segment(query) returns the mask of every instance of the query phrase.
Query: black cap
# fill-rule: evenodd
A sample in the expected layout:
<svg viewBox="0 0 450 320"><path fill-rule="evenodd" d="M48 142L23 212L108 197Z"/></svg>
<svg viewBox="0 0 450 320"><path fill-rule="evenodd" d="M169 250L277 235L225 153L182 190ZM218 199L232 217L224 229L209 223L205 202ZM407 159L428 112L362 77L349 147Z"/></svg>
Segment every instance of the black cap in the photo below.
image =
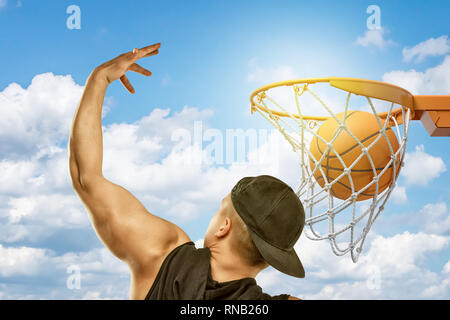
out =
<svg viewBox="0 0 450 320"><path fill-rule="evenodd" d="M305 215L302 203L290 186L275 177L265 175L254 177L246 177L240 180L233 188L231 192L231 199L235 209L246 225L254 243L265 260L272 266L283 273L300 278L304 278L305 274L302 264L293 247L300 236L305 223Z"/></svg>

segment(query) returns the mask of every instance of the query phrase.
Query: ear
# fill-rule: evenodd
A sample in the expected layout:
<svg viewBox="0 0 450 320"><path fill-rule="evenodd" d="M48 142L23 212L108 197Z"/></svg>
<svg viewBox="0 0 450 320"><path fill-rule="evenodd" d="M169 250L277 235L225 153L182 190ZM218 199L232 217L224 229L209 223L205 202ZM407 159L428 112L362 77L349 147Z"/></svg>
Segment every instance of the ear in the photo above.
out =
<svg viewBox="0 0 450 320"><path fill-rule="evenodd" d="M226 236L230 232L231 228L231 219L228 217L226 217L223 221L223 222L220 226L218 231L215 234L216 237L221 238Z"/></svg>

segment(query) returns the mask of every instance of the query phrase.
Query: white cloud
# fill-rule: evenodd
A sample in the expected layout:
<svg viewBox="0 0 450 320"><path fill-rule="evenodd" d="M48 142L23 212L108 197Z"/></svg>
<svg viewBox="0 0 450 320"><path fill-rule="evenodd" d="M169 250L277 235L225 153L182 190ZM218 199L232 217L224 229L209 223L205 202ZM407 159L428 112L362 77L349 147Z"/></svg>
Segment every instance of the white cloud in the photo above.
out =
<svg viewBox="0 0 450 320"><path fill-rule="evenodd" d="M0 0L0 10L3 6L4 8L7 4L7 0Z"/></svg>
<svg viewBox="0 0 450 320"><path fill-rule="evenodd" d="M0 94L1 115L0 120L0 147L2 151L0 158L17 160L29 157L33 155L41 157L50 152L68 139L74 113L81 97L83 87L75 83L70 75L63 76L50 73L43 73L35 76L27 88L23 88L16 83L9 84ZM105 104L114 102L107 96L102 111L102 117L106 116L111 107Z"/></svg>
<svg viewBox="0 0 450 320"><path fill-rule="evenodd" d="M44 73L34 77L30 85L25 89L15 83L8 85L0 94L1 115L0 120L0 148L2 152L2 157L14 158L21 158L37 152L42 148L48 148L65 140L68 136L73 115L82 93L83 88L75 83L70 75L66 76L53 75L52 73Z"/></svg>
<svg viewBox="0 0 450 320"><path fill-rule="evenodd" d="M448 261L442 269L442 272L441 272L444 277L440 283L434 284L425 289L422 295L423 297L428 299L438 297L445 297L445 296L449 291L450 293L450 278L448 275L450 272L450 261Z"/></svg>
<svg viewBox="0 0 450 320"><path fill-rule="evenodd" d="M39 283L42 288L48 287L49 283L54 285L47 290L45 298L50 299L62 299L66 298L73 299L127 299L129 290L129 274L127 266L109 252L106 248L96 249L78 253L70 252L60 255L48 249L25 247L5 247L0 244L0 277L9 278L9 288L20 286L25 276L27 280L34 277L34 283ZM81 281L81 290L69 290L66 286L67 278L72 274L67 272L68 268L75 265L80 269ZM23 298L25 295L19 295L10 289L4 291L4 298L9 299ZM33 293L26 298L33 299L40 298L38 289L35 294ZM34 292L29 287L26 292ZM115 279L113 283L108 279Z"/></svg>
<svg viewBox="0 0 450 320"><path fill-rule="evenodd" d="M403 203L407 202L407 199L406 188L402 186L397 185L394 189L391 194L391 199L396 203Z"/></svg>
<svg viewBox="0 0 450 320"><path fill-rule="evenodd" d="M51 237L53 233L65 228L72 229L82 229L90 226L86 211L81 202L77 199L71 186L68 169L68 156L66 150L56 147L42 149L37 153L27 159L15 161L11 160L0 160L0 175L2 179L0 190L0 241L11 243L18 241L34 241Z"/></svg>
<svg viewBox="0 0 450 320"><path fill-rule="evenodd" d="M36 273L41 265L47 261L47 250L43 249L30 248L26 247L13 248L7 247L3 247L0 243L0 275L3 277L8 277L12 275L32 275Z"/></svg>
<svg viewBox="0 0 450 320"><path fill-rule="evenodd" d="M414 59L416 63L423 61L426 57L433 56L437 56L444 55L450 52L450 42L447 35L444 35L438 38L431 38L423 42L422 42L411 48L404 48L402 52L404 61L409 62Z"/></svg>
<svg viewBox="0 0 450 320"><path fill-rule="evenodd" d="M370 29L366 30L364 36L360 37L359 35L357 38L356 43L364 47L369 47L373 46L378 48L379 49L384 49L395 44L391 39L385 39L385 35L389 32L384 28L379 28L381 29Z"/></svg>
<svg viewBox="0 0 450 320"><path fill-rule="evenodd" d="M161 159L169 154L177 144L178 141L172 138L173 133L182 130L188 130L193 137L194 131L194 121L200 121L204 127L206 122L213 114L210 109L200 110L194 107L185 106L180 112L171 113L170 109L164 109L154 108L150 114L131 124L124 123L111 125L103 128L104 131L103 136L105 153L112 149L115 157L122 158L132 154L134 158L130 158L130 160L142 160L147 163L151 163ZM103 156L107 160L108 156Z"/></svg>
<svg viewBox="0 0 450 320"><path fill-rule="evenodd" d="M414 234L407 232L389 237L384 237L371 232L369 241L365 241L370 247L361 256L358 263L354 264L348 256L338 257L333 255L326 241L315 242L307 241L302 235L295 248L305 268L307 278L303 279L286 278L278 272L278 281L271 276L271 283L277 283L286 292L294 293L301 298L310 299L413 299L421 297L424 289L430 287L438 285L447 277L446 273L447 267L444 267L441 273L434 273L426 269L426 264L428 257L436 252L445 252L450 243L450 237L431 235L420 232ZM442 290L433 294L427 298L443 298L450 292ZM279 292L269 287L269 292Z"/></svg>
<svg viewBox="0 0 450 320"><path fill-rule="evenodd" d="M450 274L450 259L445 265L442 270L442 273L445 274Z"/></svg>
<svg viewBox="0 0 450 320"><path fill-rule="evenodd" d="M446 203L442 202L438 203L425 205L419 213L418 216L422 222L426 232L437 234L450 234L450 212L447 207Z"/></svg>
<svg viewBox="0 0 450 320"><path fill-rule="evenodd" d="M8 213L9 221L13 224L20 222L24 220L29 222L31 220L36 223L40 222L42 226L49 227L49 226L58 227L81 226L86 227L88 224L86 214L82 208L78 206L78 201L71 195L50 194L48 195L39 195L26 197L14 198L10 197L8 205L9 208ZM43 217L42 212L46 212ZM64 211L64 215L60 213Z"/></svg>
<svg viewBox="0 0 450 320"><path fill-rule="evenodd" d="M404 230L420 230L428 234L445 235L450 235L450 214L447 203L441 201L439 202L426 204L421 208L414 212L398 213L394 208L385 210L392 211L383 213L377 220L375 230L382 230L385 232L390 233L393 231L398 232L399 229Z"/></svg>
<svg viewBox="0 0 450 320"><path fill-rule="evenodd" d="M432 180L438 177L442 173L446 171L446 167L444 162L442 158L433 156L425 152L423 144L416 147L416 151L411 153L406 153L404 163L404 167L400 174L406 178L406 183L409 184L426 185Z"/></svg>
<svg viewBox="0 0 450 320"><path fill-rule="evenodd" d="M450 244L450 237L426 234L422 232L414 233L406 232L389 237L384 237L371 232L369 240L365 242L368 246L356 264L352 262L349 256L337 257L331 251L327 241L311 242L302 235L295 247L296 251L305 267L306 277L302 279L293 278L283 274L270 267L262 272L257 277L257 281L264 291L272 295L286 293L305 299L391 299L444 298L448 296L450 287L442 283L448 282L449 262L444 266L440 272L435 273L427 269L427 264L429 257L439 253L444 255Z"/></svg>
<svg viewBox="0 0 450 320"><path fill-rule="evenodd" d="M426 95L441 94L448 94L450 91L450 55L447 55L444 60L440 65L428 69L423 72L417 71L413 69L408 71L392 71L384 74L382 78L385 82L391 83L404 88L414 94L422 94Z"/></svg>
<svg viewBox="0 0 450 320"><path fill-rule="evenodd" d="M446 293L449 291L450 285L450 281L447 277L447 279L443 279L442 282L436 285L431 286L425 289L421 295L424 298L428 299L432 299L436 297L445 297Z"/></svg>
<svg viewBox="0 0 450 320"><path fill-rule="evenodd" d="M368 252L367 257L363 257L364 262L380 267L385 278L395 277L417 272L421 270L427 254L431 252L443 250L449 245L450 238L442 236L423 233L421 232L414 234L405 231L404 233L395 235L389 238L379 236L374 239Z"/></svg>

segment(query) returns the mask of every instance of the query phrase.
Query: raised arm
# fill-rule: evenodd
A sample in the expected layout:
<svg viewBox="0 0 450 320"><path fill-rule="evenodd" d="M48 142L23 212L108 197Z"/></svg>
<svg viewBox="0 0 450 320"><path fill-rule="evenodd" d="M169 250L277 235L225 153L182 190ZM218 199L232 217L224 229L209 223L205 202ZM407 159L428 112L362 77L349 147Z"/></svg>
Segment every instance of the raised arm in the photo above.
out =
<svg viewBox="0 0 450 320"><path fill-rule="evenodd" d="M132 272L132 297L142 298L142 292L149 288L149 280L154 279L163 260L173 248L190 240L188 236L178 227L172 223L149 213L137 198L125 189L109 181L103 177L102 166L102 158L103 154L101 116L104 97L109 84L118 78L131 93L135 92L125 75L126 71L134 71L150 77L151 72L136 64L137 59L157 54L161 45L157 44L126 53L96 68L88 78L80 103L74 116L69 143L69 167L73 187L90 214L90 218L98 235L108 249L120 259L128 264Z"/></svg>

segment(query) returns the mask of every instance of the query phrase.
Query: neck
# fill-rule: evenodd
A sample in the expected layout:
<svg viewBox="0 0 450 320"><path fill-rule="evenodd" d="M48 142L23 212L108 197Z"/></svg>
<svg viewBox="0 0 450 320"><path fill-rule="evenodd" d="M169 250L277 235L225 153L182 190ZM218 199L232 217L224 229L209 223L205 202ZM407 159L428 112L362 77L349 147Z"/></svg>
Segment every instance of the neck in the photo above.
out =
<svg viewBox="0 0 450 320"><path fill-rule="evenodd" d="M234 254L230 248L224 243L214 243L208 247L211 253L211 257L210 261L211 267L211 275L214 281L223 282L241 279L244 278L255 278L260 271L258 268L250 267L242 261L242 260L238 255Z"/></svg>

